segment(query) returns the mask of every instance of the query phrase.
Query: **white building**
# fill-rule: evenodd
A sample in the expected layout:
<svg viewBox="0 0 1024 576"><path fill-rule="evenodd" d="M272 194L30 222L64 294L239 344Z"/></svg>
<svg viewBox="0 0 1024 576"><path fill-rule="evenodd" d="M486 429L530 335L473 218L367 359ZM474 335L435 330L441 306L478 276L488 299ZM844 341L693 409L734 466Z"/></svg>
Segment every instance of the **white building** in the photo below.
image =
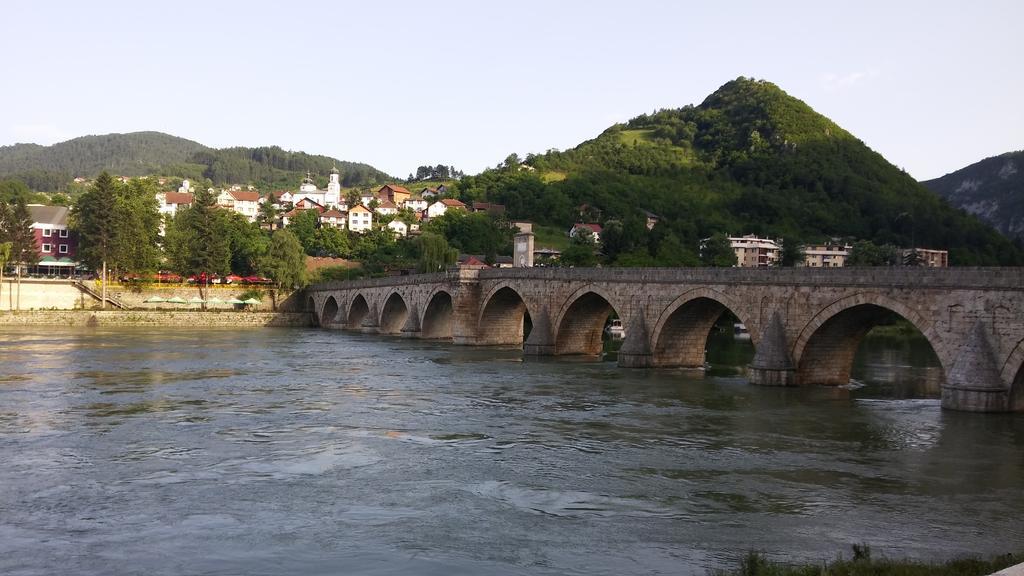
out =
<svg viewBox="0 0 1024 576"><path fill-rule="evenodd" d="M401 207L408 208L414 212L421 212L427 209L429 205L428 201L420 198L410 198L405 200Z"/></svg>
<svg viewBox="0 0 1024 576"><path fill-rule="evenodd" d="M408 233L408 227L403 221L395 219L388 223L387 227L394 232L396 236L405 237Z"/></svg>
<svg viewBox="0 0 1024 576"><path fill-rule="evenodd" d="M807 245L803 246L803 251L804 259L802 265L809 267L843 267L852 247L850 244L827 243L818 245Z"/></svg>
<svg viewBox="0 0 1024 576"><path fill-rule="evenodd" d="M740 237L729 237L730 246L735 251L738 267L765 267L778 265L781 255L781 245L780 241L764 238L760 238L754 235L747 235Z"/></svg>
<svg viewBox="0 0 1024 576"><path fill-rule="evenodd" d="M358 205L351 208L348 213L348 229L353 232L362 232L372 230L372 213L369 209L362 205Z"/></svg>
<svg viewBox="0 0 1024 576"><path fill-rule="evenodd" d="M294 193L285 193L288 195L287 200L284 193L279 198L278 202L290 202L297 205L303 198L307 198L325 207L338 207L341 203L340 172L334 167L330 173L328 186L326 190L321 190L317 188L309 172L300 185L298 192Z"/></svg>
<svg viewBox="0 0 1024 576"><path fill-rule="evenodd" d="M447 198L431 203L426 210L427 218L433 218L443 215L449 209L458 209L465 210L465 204L458 200Z"/></svg>
<svg viewBox="0 0 1024 576"><path fill-rule="evenodd" d="M378 205L376 209L375 208L376 213L383 215L395 215L398 213L398 209L396 205L389 200L380 200Z"/></svg>

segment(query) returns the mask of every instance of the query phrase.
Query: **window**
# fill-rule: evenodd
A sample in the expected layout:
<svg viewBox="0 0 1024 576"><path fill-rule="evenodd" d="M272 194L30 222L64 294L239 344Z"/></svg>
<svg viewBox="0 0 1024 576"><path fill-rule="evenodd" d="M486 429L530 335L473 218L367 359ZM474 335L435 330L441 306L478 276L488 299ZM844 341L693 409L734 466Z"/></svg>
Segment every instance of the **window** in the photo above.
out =
<svg viewBox="0 0 1024 576"><path fill-rule="evenodd" d="M62 238L68 238L70 232L66 229L62 229L60 230L59 231L59 237Z"/></svg>
<svg viewBox="0 0 1024 576"><path fill-rule="evenodd" d="M44 243L41 247L41 252L51 252L51 244Z"/></svg>
<svg viewBox="0 0 1024 576"><path fill-rule="evenodd" d="M51 237L52 233L52 230L48 228L43 228L42 231L42 237L47 237L45 238Z"/></svg>
<svg viewBox="0 0 1024 576"><path fill-rule="evenodd" d="M68 245L66 244L60 244L58 247L58 253L63 254L68 254L69 250L68 249Z"/></svg>

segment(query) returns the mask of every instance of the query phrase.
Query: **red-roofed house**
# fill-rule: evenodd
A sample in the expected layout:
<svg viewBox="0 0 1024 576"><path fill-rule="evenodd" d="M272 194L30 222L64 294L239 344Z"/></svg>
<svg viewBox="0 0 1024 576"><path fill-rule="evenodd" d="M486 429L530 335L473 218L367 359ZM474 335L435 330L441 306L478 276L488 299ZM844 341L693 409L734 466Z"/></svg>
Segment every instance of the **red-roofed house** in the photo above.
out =
<svg viewBox="0 0 1024 576"><path fill-rule="evenodd" d="M411 197L411 192L403 186L392 184L386 184L379 189L376 196L379 201L383 202L387 200L393 203L396 207L402 205L405 201Z"/></svg>
<svg viewBox="0 0 1024 576"><path fill-rule="evenodd" d="M586 229L591 231L595 241L599 241L602 228L599 224L593 223L576 223L569 232L569 236L572 238L576 236L581 229Z"/></svg>
<svg viewBox="0 0 1024 576"><path fill-rule="evenodd" d="M391 201L387 199L382 199L378 204L375 210L376 213L383 215L393 215L397 214L398 210L397 206Z"/></svg>
<svg viewBox="0 0 1024 576"><path fill-rule="evenodd" d="M430 218L441 216L449 209L454 209L465 210L466 208L465 204L458 200L449 198L446 198L433 203L427 207L427 217Z"/></svg>
<svg viewBox="0 0 1024 576"><path fill-rule="evenodd" d="M335 228L344 229L347 223L347 214L333 208L321 213L320 218L322 224Z"/></svg>

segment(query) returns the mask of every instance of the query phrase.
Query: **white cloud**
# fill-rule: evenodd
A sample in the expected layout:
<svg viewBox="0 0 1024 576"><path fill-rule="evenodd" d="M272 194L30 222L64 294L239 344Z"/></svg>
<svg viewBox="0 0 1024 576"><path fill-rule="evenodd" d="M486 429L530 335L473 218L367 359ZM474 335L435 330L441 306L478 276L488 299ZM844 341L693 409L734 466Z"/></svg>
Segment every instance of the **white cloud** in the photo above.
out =
<svg viewBox="0 0 1024 576"><path fill-rule="evenodd" d="M829 92L833 92L848 89L867 80L871 79L879 75L880 71L874 68L870 68L866 70L843 73L829 73L822 75L820 79L823 90Z"/></svg>
<svg viewBox="0 0 1024 576"><path fill-rule="evenodd" d="M15 142L40 144L44 145L48 145L67 140L74 137L74 135L61 129L53 124L42 123L38 124L27 124L15 125L11 127L10 132Z"/></svg>

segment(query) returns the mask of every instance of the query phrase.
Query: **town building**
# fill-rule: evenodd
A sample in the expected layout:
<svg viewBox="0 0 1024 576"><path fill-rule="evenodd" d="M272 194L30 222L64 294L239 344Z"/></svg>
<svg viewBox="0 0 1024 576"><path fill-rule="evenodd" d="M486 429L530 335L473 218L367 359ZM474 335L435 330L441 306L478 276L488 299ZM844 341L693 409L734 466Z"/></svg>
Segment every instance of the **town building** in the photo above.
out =
<svg viewBox="0 0 1024 576"><path fill-rule="evenodd" d="M830 242L825 244L805 245L803 248L803 253L804 259L802 265L808 267L844 267L852 247L848 244Z"/></svg>
<svg viewBox="0 0 1024 576"><path fill-rule="evenodd" d="M739 237L729 237L728 240L736 255L738 267L765 267L778 265L781 257L781 242L776 240L760 238L755 235L747 235Z"/></svg>
<svg viewBox="0 0 1024 576"><path fill-rule="evenodd" d="M486 213L496 217L504 215L505 211L505 206L501 204L474 201L471 206L472 210L471 211L475 213Z"/></svg>
<svg viewBox="0 0 1024 576"><path fill-rule="evenodd" d="M330 172L328 185L326 190L318 189L309 172L300 185L298 192L281 194L279 202L290 202L296 205L303 199L309 199L324 207L336 207L341 205L342 201L341 195L340 172L335 167Z"/></svg>
<svg viewBox="0 0 1024 576"><path fill-rule="evenodd" d="M660 216L654 213L644 209L640 209L641 213L643 213L645 220L645 225L647 230L651 230L660 222L661 218Z"/></svg>
<svg viewBox="0 0 1024 576"><path fill-rule="evenodd" d="M155 196L158 202L158 210L161 215L165 215L173 218L181 207L188 207L193 201L193 194L186 192L167 192L165 193L159 193Z"/></svg>
<svg viewBox="0 0 1024 576"><path fill-rule="evenodd" d="M375 210L376 213L383 215L396 215L398 212L398 208L395 203L390 200L385 198L380 200Z"/></svg>
<svg viewBox="0 0 1024 576"><path fill-rule="evenodd" d="M903 249L903 261L906 263L913 263L915 257L917 261L916 265L931 267L948 267L948 250L941 250L922 248ZM911 255L916 252L916 257Z"/></svg>
<svg viewBox="0 0 1024 576"><path fill-rule="evenodd" d="M458 200L449 198L444 198L446 199L439 200L429 205L426 211L427 218L432 218L440 216L446 213L450 209L465 210L466 208L465 204Z"/></svg>
<svg viewBox="0 0 1024 576"><path fill-rule="evenodd" d="M362 205L358 205L351 208L348 212L348 229L353 232L364 232L372 229L372 213L369 209Z"/></svg>
<svg viewBox="0 0 1024 576"><path fill-rule="evenodd" d="M376 195L377 199L382 203L385 201L390 201L396 206L402 206L412 195L410 191L403 186L392 184L386 184L379 189Z"/></svg>
<svg viewBox="0 0 1024 576"><path fill-rule="evenodd" d="M217 196L217 204L224 208L230 209L244 216L251 222L255 222L258 211L260 200L259 192L254 190L242 190L236 187L228 190L224 190Z"/></svg>
<svg viewBox="0 0 1024 576"><path fill-rule="evenodd" d="M427 209L429 205L429 201L419 198L407 198L402 206L403 208L407 208L411 210L415 213L421 212Z"/></svg>
<svg viewBox="0 0 1024 576"><path fill-rule="evenodd" d="M575 223L569 232L569 237L574 238L579 234L581 230L589 230L592 234L593 239L596 243L600 241L600 235L603 229L601 225L594 223Z"/></svg>
<svg viewBox="0 0 1024 576"><path fill-rule="evenodd" d="M399 237L403 237L407 236L409 231L406 223L401 220L395 219L388 223L387 227L394 232L395 236Z"/></svg>
<svg viewBox="0 0 1024 576"><path fill-rule="evenodd" d="M31 204L27 206L32 223L31 227L40 259L38 268L45 273L53 273L70 274L77 265L78 235L67 226L70 213L69 207Z"/></svg>
<svg viewBox="0 0 1024 576"><path fill-rule="evenodd" d="M339 229L344 229L347 224L347 213L340 211L334 207L321 213L320 218L321 225Z"/></svg>

